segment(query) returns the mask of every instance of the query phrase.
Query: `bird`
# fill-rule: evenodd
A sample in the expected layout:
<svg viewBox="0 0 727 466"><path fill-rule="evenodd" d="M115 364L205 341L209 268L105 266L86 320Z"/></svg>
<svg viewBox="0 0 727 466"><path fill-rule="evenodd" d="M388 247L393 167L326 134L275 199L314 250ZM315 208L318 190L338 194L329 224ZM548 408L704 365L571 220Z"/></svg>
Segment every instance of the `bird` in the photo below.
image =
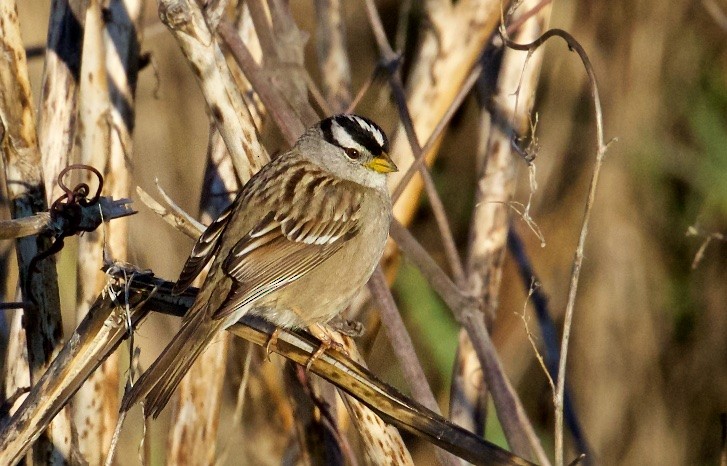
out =
<svg viewBox="0 0 727 466"><path fill-rule="evenodd" d="M248 314L260 316L280 328L306 328L322 341L322 348L331 341L324 325L343 311L371 276L383 253L392 216L392 204L387 185L387 174L398 170L389 155L389 142L383 130L370 119L355 114L340 114L323 119L305 131L291 149L266 164L241 188L233 202L214 220L196 242L173 289L174 294L183 293L211 260L209 271L193 304L183 317L181 327L155 361L125 393L121 405L122 413L143 399L146 416L157 417L191 366L218 333Z"/></svg>

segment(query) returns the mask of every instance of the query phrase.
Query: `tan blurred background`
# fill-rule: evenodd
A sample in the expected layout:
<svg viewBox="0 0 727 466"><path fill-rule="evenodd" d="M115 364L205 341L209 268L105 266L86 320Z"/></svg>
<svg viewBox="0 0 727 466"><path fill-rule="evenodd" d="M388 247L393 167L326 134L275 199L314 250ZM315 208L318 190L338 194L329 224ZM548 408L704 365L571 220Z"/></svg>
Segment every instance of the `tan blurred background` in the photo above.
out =
<svg viewBox="0 0 727 466"><path fill-rule="evenodd" d="M690 265L703 239L684 235L693 224L703 233L727 233L727 24L708 12L715 8L727 13L727 2L555 0L551 26L568 30L586 47L598 77L604 109L606 138L619 137L608 153L597 198L576 309L568 375L580 420L599 464L659 465L718 464L721 413L727 410L727 246L714 240L695 270ZM556 40L547 47L537 105L540 152L536 161L538 186L532 213L548 244L543 248L522 222L515 220L559 323L566 302L568 282L595 153L593 122L585 75L576 56ZM203 172L208 126L202 99L190 71L171 36L157 20L155 2L148 2L143 50L151 53L155 65L142 71L139 79L134 158L134 183L152 191L155 177L187 211L196 214ZM525 300L523 287L508 257L494 336L503 361L546 445L552 444L553 416L549 387L528 343L520 316ZM404 266L397 281L397 297L436 393L446 408L457 327L413 267ZM433 171L460 246L465 249L472 202L477 104L472 97L456 117ZM154 270L157 275L174 279L191 247L191 242L136 202L139 214L131 219L131 262ZM377 57L360 2L348 1L346 5L355 90L374 68ZM19 4L25 42L31 47L45 43L49 0L22 0ZM171 337L177 323L156 317L141 328L138 341L143 345L142 362L148 366L157 346ZM381 336L369 360L384 379L401 386L399 373ZM387 131L395 127L391 112L382 113L388 95L374 89L367 98L361 112L378 120ZM435 257L440 246L429 210L423 207L412 229ZM294 2L299 26L311 34L308 59L315 70L312 0ZM392 32L396 24L397 2L378 2ZM119 464L138 464L136 449L130 442L119 456ZM36 98L42 61L30 61ZM527 202L527 175L523 168L517 201ZM73 304L73 279L63 284L69 307ZM493 415L487 435L502 443ZM131 417L125 431L140 429L140 419ZM277 446L255 444L255 449L273 451ZM163 432L163 420L152 428Z"/></svg>

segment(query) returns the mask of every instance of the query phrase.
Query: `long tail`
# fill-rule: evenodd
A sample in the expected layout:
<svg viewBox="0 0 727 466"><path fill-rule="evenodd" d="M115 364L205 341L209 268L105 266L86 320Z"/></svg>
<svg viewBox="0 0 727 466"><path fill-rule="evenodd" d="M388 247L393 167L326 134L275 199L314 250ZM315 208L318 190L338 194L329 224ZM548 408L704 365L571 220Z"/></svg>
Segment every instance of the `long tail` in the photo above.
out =
<svg viewBox="0 0 727 466"><path fill-rule="evenodd" d="M167 404L171 396L191 366L218 332L224 323L224 319L210 319L206 314L205 309L193 309L190 313L191 318L184 321L180 330L151 366L146 370L135 384L126 392L122 401L120 410L123 412L128 410L141 399L145 397L145 415L156 418ZM202 307L208 303L200 303Z"/></svg>

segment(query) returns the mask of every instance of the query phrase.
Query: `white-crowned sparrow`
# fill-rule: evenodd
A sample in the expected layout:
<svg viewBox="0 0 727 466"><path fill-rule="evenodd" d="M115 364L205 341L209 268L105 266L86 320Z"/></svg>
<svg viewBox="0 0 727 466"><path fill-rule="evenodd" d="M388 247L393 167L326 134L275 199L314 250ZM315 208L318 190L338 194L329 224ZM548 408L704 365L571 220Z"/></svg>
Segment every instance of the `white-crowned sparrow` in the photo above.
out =
<svg viewBox="0 0 727 466"><path fill-rule="evenodd" d="M124 396L121 408L124 412L143 397L147 415L157 417L189 368L217 333L249 313L259 315L280 327L289 328L314 327L326 323L343 310L371 275L383 252L391 219L391 201L386 186L386 173L398 170L388 155L388 141L383 131L369 119L354 115L338 115L323 120L306 131L291 150L271 161L246 183L234 201L207 229L196 243L175 287L176 293L185 290L213 257L214 262L194 304L184 317L182 327L157 359Z"/></svg>

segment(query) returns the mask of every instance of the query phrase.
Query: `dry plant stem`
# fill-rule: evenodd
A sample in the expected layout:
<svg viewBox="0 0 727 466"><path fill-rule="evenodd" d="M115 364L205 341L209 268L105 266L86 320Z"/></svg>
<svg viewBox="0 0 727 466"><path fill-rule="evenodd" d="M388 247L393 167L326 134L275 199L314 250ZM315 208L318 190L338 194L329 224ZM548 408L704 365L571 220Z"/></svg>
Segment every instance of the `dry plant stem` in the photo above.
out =
<svg viewBox="0 0 727 466"><path fill-rule="evenodd" d="M532 303L537 317L543 344L546 365L550 381L557 376L557 368L559 359L558 332L549 310L547 297L541 287L533 289L529 284L538 281L524 247L522 240L515 229L511 227L508 233L508 250L517 264L524 287L529 293L532 289ZM564 420L570 430L577 450L586 454L587 464L592 462L592 456L591 449L578 419L568 387L567 385L564 394Z"/></svg>
<svg viewBox="0 0 727 466"><path fill-rule="evenodd" d="M259 66L254 60L247 46L242 42L233 26L224 20L218 25L218 31L234 58L236 62L252 85L269 113L273 117L287 142L292 144L306 128L295 115L294 111L267 79Z"/></svg>
<svg viewBox="0 0 727 466"><path fill-rule="evenodd" d="M0 141L11 213L13 218L22 218L47 210L40 154L37 139L34 114L24 47L20 36L17 7L14 0L2 0L0 4L0 47L4 52L4 59L0 61ZM33 309L23 313L23 318L31 384L37 382L60 347L62 336L62 327L56 269L52 260L41 261L35 271L28 270L33 257L51 245L46 237L27 237L16 240L16 246L20 283L23 299L33 303ZM69 410L65 410L53 423L47 433L34 447L33 460L42 464L62 464L71 457L73 436ZM16 333L13 338L24 339ZM21 365L22 357L16 362Z"/></svg>
<svg viewBox="0 0 727 466"><path fill-rule="evenodd" d="M266 6L262 0L253 0L249 2L251 16L262 47L262 60L260 65L250 61L243 67L236 51L232 50L233 55L272 115L278 111L277 121L283 114L288 118L282 120L281 130L288 141L297 139L305 127L313 124L319 119L308 101L308 83L304 66L303 48L308 36L299 30L292 19L288 5L276 0L269 1ZM229 32L219 31L226 42L230 44ZM271 96L279 100L271 106L267 101ZM303 122L303 128L296 130L297 122ZM268 22L268 11L271 18Z"/></svg>
<svg viewBox="0 0 727 466"><path fill-rule="evenodd" d="M486 383L491 390L497 413L509 444L513 451L520 456L529 457L532 450L539 462L544 465L550 464L537 436L513 388L507 379L484 323L484 319L479 307L479 301L463 294L451 280L439 267L424 249L398 221L393 221L390 234L407 258L412 261L451 310L456 320L462 324L466 329L482 366Z"/></svg>
<svg viewBox="0 0 727 466"><path fill-rule="evenodd" d="M251 18L254 25L256 33L259 38L262 56L275 56L277 53L273 32L269 24L267 2L263 0L251 0L244 3L248 5Z"/></svg>
<svg viewBox="0 0 727 466"><path fill-rule="evenodd" d="M345 111L352 99L351 82L351 72L346 45L346 33L343 12L342 0L315 0L317 30L316 41L319 64L326 99L334 113L340 113Z"/></svg>
<svg viewBox="0 0 727 466"><path fill-rule="evenodd" d="M23 328L23 312L15 312L10 321L8 333L9 337L5 354L4 353L5 361L13 361L13 364L8 364L4 376L4 395L3 403L8 403L7 415L15 413L26 397L21 393L29 391L31 385L27 349L26 334ZM14 401L10 399L17 394L17 398Z"/></svg>
<svg viewBox="0 0 727 466"><path fill-rule="evenodd" d="M263 126L263 120L267 112L256 92L253 90L249 81L240 70L239 66L232 66L229 69L236 82L254 121L259 134ZM238 4L237 17L235 23L236 29L241 39L247 46L255 60L260 61L262 52L258 38L252 20L248 6L248 2Z"/></svg>
<svg viewBox="0 0 727 466"><path fill-rule="evenodd" d="M435 127L421 150L419 155L400 178L398 183L392 193L392 200L395 202L400 198L413 176L420 170L420 166L426 162L426 157L422 154L426 154L436 146L445 129L456 112L460 107L467 96L469 95L482 72L482 65L478 64L471 72L440 120Z"/></svg>
<svg viewBox="0 0 727 466"><path fill-rule="evenodd" d="M413 461L404 443L398 430L384 421L380 416L363 403L339 389L338 391L349 415L351 420L360 434L366 456L371 464L404 465L414 465ZM365 368L365 362L350 338L345 338L344 342L351 359Z"/></svg>
<svg viewBox="0 0 727 466"><path fill-rule="evenodd" d="M217 444L216 440L220 417L220 410L223 397L223 386L230 338L226 332L217 337L195 363L180 384L174 406L173 417L168 442L167 464L184 464L190 458L199 458L202 463L211 464L215 461ZM231 159L228 155L223 141L218 132L211 126L207 163L200 205L202 223L210 224L231 201L231 194L221 194L237 192L238 185ZM196 282L197 287L201 284L205 276L199 276Z"/></svg>
<svg viewBox="0 0 727 466"><path fill-rule="evenodd" d="M34 215L14 220L0 220L0 239L5 240L25 237L33 235L37 235L50 230L50 226L51 220L49 212L41 212Z"/></svg>
<svg viewBox="0 0 727 466"><path fill-rule="evenodd" d="M134 104L141 39L139 29L141 22L142 0L110 0L102 14L92 22L86 21L86 35L93 30L93 43L103 55L93 58L99 61L97 69L92 69L95 96L89 104L105 107L105 112L94 115L100 120L91 123L82 121L84 128L98 131L105 140L98 142L107 152L91 156L101 156L100 168L104 166L104 185L106 192L113 196L130 197L131 176L129 163L132 152L132 133L134 125ZM112 460L113 441L123 421L118 414L118 396L119 378L118 353L113 353L89 378L77 397L75 419L82 432L79 442L81 452L90 465L100 465ZM81 245L89 241L86 259L79 257L79 274L84 274L91 283L79 283L79 295L88 290L87 301L78 304L80 312L93 302L103 287L103 276L98 269L107 254L114 260L126 261L128 245L128 221L123 219L114 223L113 227L84 236L79 243L79 256L82 252ZM85 75L85 61L82 65L81 95L84 99L84 88L89 88Z"/></svg>
<svg viewBox="0 0 727 466"><path fill-rule="evenodd" d="M80 161L105 173L110 151L111 119L111 105L106 67L106 45L104 41L104 28L100 0L90 0L86 12L79 90L79 143ZM117 356L112 356L97 373L92 374L78 392L74 400L74 422L78 430L79 450L84 459L91 465L101 465L110 446L118 411L118 371ZM105 233L99 230L80 236L78 243L77 291L76 313L77 321L81 321L105 285L105 276L100 270L103 264ZM88 177L83 181L93 185Z"/></svg>
<svg viewBox="0 0 727 466"><path fill-rule="evenodd" d="M450 387L449 418L452 422L478 435L484 436L487 416L487 409L488 395L487 388L482 375L482 368L465 328L460 328L458 336L458 345L452 372L452 381Z"/></svg>
<svg viewBox="0 0 727 466"><path fill-rule="evenodd" d="M379 304L385 331L391 343L402 370L404 377L410 388L414 398L430 410L439 413L439 407L428 383L423 369L416 354L410 337L404 325L385 276L381 268L377 267L368 284L373 296Z"/></svg>
<svg viewBox="0 0 727 466"><path fill-rule="evenodd" d="M451 420L477 434L484 435L487 417L488 397L488 391L483 377L481 364L465 328L460 328L450 391L450 402L449 411ZM479 204L477 198L482 192L482 183L488 179L485 175L490 135L491 115L484 105L480 105L479 118L479 129L476 159L479 175L475 193L475 206L473 216L470 222L470 228L469 249L467 257L467 283L460 284L463 289L468 289L473 297L484 295L472 286L473 273L472 268L473 263L478 263L474 254L475 248L484 249L488 243L482 243L474 239L474 232L488 232L484 229L480 230L477 215ZM485 275L473 275L484 281ZM482 84L488 77L484 76L479 79ZM487 308L485 306L485 318L488 322ZM490 260L488 255L480 259Z"/></svg>
<svg viewBox="0 0 727 466"><path fill-rule="evenodd" d="M207 25L201 11L196 2L185 0L158 0L160 19L170 29L191 66L212 116L232 158L238 177L242 179L247 179L270 159L268 154L257 138L255 124L233 80L223 54L217 42Z"/></svg>
<svg viewBox="0 0 727 466"><path fill-rule="evenodd" d="M236 426L240 425L242 419L245 401L245 395L250 377L253 348L252 344L246 344L245 359L241 370L242 374L241 380L237 392L235 407L231 424ZM229 453L230 438L227 438L223 448L215 464L226 464ZM244 442L244 432L241 428L241 436L235 439L239 442Z"/></svg>
<svg viewBox="0 0 727 466"><path fill-rule="evenodd" d="M270 80L280 91L292 107L296 114L306 127L313 125L320 119L310 104L308 90L309 86L305 66L304 53L305 45L308 40L308 34L298 28L292 16L289 2L282 0L268 0L272 28L275 39L276 55L263 55L263 63L266 74Z"/></svg>
<svg viewBox="0 0 727 466"><path fill-rule="evenodd" d="M575 253L564 320L561 347L561 354L558 367L557 388L554 399L555 409L555 462L557 466L563 466L563 405L565 382L565 371L576 296L581 268L583 262L585 243L587 237L589 223L594 202L601 168L608 145L604 142L603 125L603 119L597 83L594 70L584 49L569 33L555 28L546 32L535 41L529 44L516 44L509 40L505 41L506 45L517 50L526 51L530 54L551 37L557 36L565 40L569 48L577 53L583 64L589 79L591 94L594 104L594 113L596 129L596 142L597 146L596 159L586 201L583 219L578 242Z"/></svg>
<svg viewBox="0 0 727 466"><path fill-rule="evenodd" d="M191 218L180 215L176 206L172 206L166 207L161 204L140 187L137 187L136 190L140 200L154 212L161 216L162 219L174 228L180 231L187 236L195 240L197 239L205 227L200 223Z"/></svg>
<svg viewBox="0 0 727 466"><path fill-rule="evenodd" d="M504 130L501 125L491 125L491 117L484 104L480 107L480 139L477 150L478 175L475 196L475 205L470 223L469 242L466 270L467 277L465 287L470 295L483 298L486 317L493 318L498 308L503 259L507 244L510 214L508 207L515 189L518 157L513 153L512 146L515 135L508 129ZM524 134L528 128L540 71L541 52L527 60L520 52L504 50L493 98L500 103L501 115L518 134ZM542 9L543 2L539 0L525 0L518 8L514 22L518 22L523 18L530 18L537 12L537 17L521 25L516 31L516 40L529 41L539 36L545 29L551 8ZM478 374L477 357L471 344L458 348L458 355L473 372ZM486 392L460 387L457 392L483 396ZM487 405L481 400L471 397L466 404L473 407ZM482 99L489 99L491 95L484 95ZM462 334L459 341L468 337ZM467 380L462 378L452 380Z"/></svg>
<svg viewBox="0 0 727 466"><path fill-rule="evenodd" d="M335 424L329 421L333 420L329 406L322 398L317 388L319 384L314 384L304 368L291 362L286 362L283 371L283 376L285 391L292 409L294 428L296 434L299 453L303 464L317 465L322 464L345 464L343 452L344 448L341 436Z"/></svg>
<svg viewBox="0 0 727 466"><path fill-rule="evenodd" d="M38 139L42 158L47 199L49 202L62 194L56 183L55 175L68 165L76 130L76 117L78 85L82 39L82 24L84 20L84 2L80 0L53 0L51 4L47 43L45 49L45 60L41 86L40 107L38 118Z"/></svg>

